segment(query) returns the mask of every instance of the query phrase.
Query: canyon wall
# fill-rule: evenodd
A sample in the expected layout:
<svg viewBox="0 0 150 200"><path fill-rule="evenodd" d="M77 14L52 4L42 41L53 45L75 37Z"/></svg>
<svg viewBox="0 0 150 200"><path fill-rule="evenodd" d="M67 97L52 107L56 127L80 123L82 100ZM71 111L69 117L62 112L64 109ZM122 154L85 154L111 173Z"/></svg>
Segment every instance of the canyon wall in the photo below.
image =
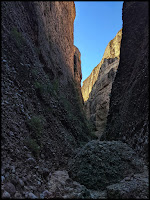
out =
<svg viewBox="0 0 150 200"><path fill-rule="evenodd" d="M103 57L101 61L93 70L89 77L84 81L83 80L82 92L83 98L85 103L87 101L92 90L92 88L96 81L97 80L100 68L103 63L105 58L107 59L112 58L118 57L117 58L119 59L120 52L120 48L122 33L122 28L117 34L114 39L109 42L105 50Z"/></svg>
<svg viewBox="0 0 150 200"><path fill-rule="evenodd" d="M109 107L109 102L111 93L112 83L115 77L115 76L119 62L120 51L120 47L122 34L122 28L117 34L114 39L110 41L106 48L102 59L99 65L95 68L94 69L91 74L84 82L82 87L82 91L83 99L85 100L84 104L84 108L87 118L91 121L95 128L96 129L92 131L96 136L100 138L105 128L106 124Z"/></svg>
<svg viewBox="0 0 150 200"><path fill-rule="evenodd" d="M87 122L84 116L80 97L81 95L80 87L82 75L79 50L73 45L74 39L73 33L74 29L75 9L74 2L53 1L43 2L42 1L36 2L10 2L4 1L1 8L2 14L2 20L1 24L2 30L2 51L1 64L2 70L1 91L2 97L1 101L2 109L2 144L1 148L2 152L2 174L4 183L10 182L14 184L16 190L21 192L21 198L25 198L25 194L29 189L30 182L32 179L32 186L36 187L35 194L39 195L40 191L44 191L43 187L47 187L47 170L49 173L59 168L63 168L66 164L68 159L72 154L75 148L80 147L84 142L89 141L89 129L87 126ZM19 179L24 183L26 188L20 187ZM37 183L39 178L41 185Z"/></svg>
<svg viewBox="0 0 150 200"><path fill-rule="evenodd" d="M105 128L107 120L107 117L109 109L109 104L111 92L112 84L114 80L119 63L119 59L117 58L111 58L109 59L104 59L104 61L100 68L99 73L97 80L94 85L91 92L88 100L84 103L84 107L87 118L91 121L95 128L94 132L93 133L99 138L101 137Z"/></svg>
<svg viewBox="0 0 150 200"><path fill-rule="evenodd" d="M104 117L105 111L102 106L98 108L102 102L101 98L105 100L104 96L107 92L104 87L106 84L106 89L111 89L107 85L110 79L112 85L110 103L110 108L106 128L100 140L93 140L89 142L80 149L78 151L75 157L73 157L69 164L69 174L71 178L77 181L81 184L92 190L101 190L97 199L140 199L149 199L149 194L148 167L146 166L148 164L148 138L149 134L148 125L149 125L148 118L148 95L149 97L148 88L148 38L149 34L148 23L148 2L133 2L125 1L123 7L123 31L121 43L120 62L116 59L105 59L100 69L97 81L96 81L89 98L85 105L90 107L87 114L91 117L91 113L96 116L96 110L99 109L100 114ZM115 72L115 61L117 69L115 79L113 75ZM100 92L104 89L104 94L102 93L100 99ZM139 165L139 172L136 171L137 165ZM143 168L142 164L145 165Z"/></svg>
<svg viewBox="0 0 150 200"><path fill-rule="evenodd" d="M127 199L132 198L144 199L149 197L148 190L149 185L147 168L143 160L139 158L137 153L123 141L107 141L91 140L90 128L86 119L83 114L81 88L80 82L82 77L81 68L80 52L73 44L73 23L75 16L75 9L74 2L55 2L51 1L47 2L25 2L19 1L11 2L4 1L1 3L2 19L2 46L1 67L2 71L1 88L2 128L1 141L1 186L2 198L23 199L51 199L56 198L63 199L97 199L112 198ZM147 109L148 102L147 95L147 71L147 64L148 34L145 22L148 18L143 17L147 6L146 3L138 2L126 2L124 5L124 38L121 55L123 64L128 64L126 69L122 68L117 73L119 78L123 76L122 82L119 86L123 85L128 86L132 77L135 85L139 82L139 92L131 85L135 91L134 95L138 94L140 98L135 97L143 103L135 102L138 107L143 105ZM114 78L115 72L119 62L118 57L113 54L113 58L106 57L96 75L100 77L95 83L94 87L105 90L105 86L110 89L110 85ZM148 134L145 131L148 123L146 120L148 110L144 112L140 113L138 109L129 110L128 120L135 120L131 118L138 114L140 120L144 118L147 123L143 125L142 134ZM122 98L122 107L117 107L111 112L115 104L112 102L121 94L122 87L118 89L118 94L114 85L112 94L110 115L111 117L117 113L116 108L122 109L125 104L125 97ZM111 118L109 118L108 130L115 131L116 125L111 124ZM100 101L95 89L90 93L94 95L95 101ZM108 54L114 51L109 50L113 45L107 46ZM131 78L129 70L134 68L133 73ZM109 132L105 135L111 140ZM129 93L134 100L131 89ZM117 130L114 134L117 139ZM125 96L129 94L124 90ZM141 42L137 44L137 39ZM138 20L137 16L142 18ZM122 114L120 120L124 117ZM131 16L134 12L135 16ZM128 23L130 19L132 23ZM137 65L136 69L133 66ZM131 29L134 28L135 32ZM118 115L116 117L118 121Z"/></svg>
<svg viewBox="0 0 150 200"><path fill-rule="evenodd" d="M105 134L107 140L121 140L128 143L132 147L144 158L148 158L148 140L149 134L148 123L149 94L148 90L149 78L148 67L149 61L148 63L149 36L149 32L148 25L149 21L148 10L148 2L124 2L123 7L123 32L121 46L120 61L116 76L112 86L109 115Z"/></svg>
<svg viewBox="0 0 150 200"><path fill-rule="evenodd" d="M74 77L76 86L78 93L78 97L81 104L83 105L83 99L81 91L81 82L82 78L81 63L81 55L79 50L75 45L74 48Z"/></svg>

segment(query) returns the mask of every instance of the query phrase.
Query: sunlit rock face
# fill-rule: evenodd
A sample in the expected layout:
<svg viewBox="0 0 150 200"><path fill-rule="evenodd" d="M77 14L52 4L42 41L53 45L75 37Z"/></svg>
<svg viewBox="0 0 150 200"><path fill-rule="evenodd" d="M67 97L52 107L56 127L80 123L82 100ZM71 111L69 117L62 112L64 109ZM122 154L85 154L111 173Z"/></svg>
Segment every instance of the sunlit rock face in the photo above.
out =
<svg viewBox="0 0 150 200"><path fill-rule="evenodd" d="M44 2L40 1L42 2L35 2L34 5L38 19L38 42L39 44L44 46L45 50L41 52L46 54L48 55L44 55L44 59L48 60L49 56L49 51L51 54L51 60L56 63L57 63L57 68L59 74L63 73L65 76L70 75L74 76L74 69L73 65L74 59L74 37L73 33L74 29L74 21L76 13L75 12L75 7L74 2L66 2L64 1L60 2L56 1ZM63 75L59 77L63 79L64 83L67 79L65 79ZM58 54L60 54L60 59L58 59Z"/></svg>
<svg viewBox="0 0 150 200"><path fill-rule="evenodd" d="M106 124L109 107L109 103L112 85L112 83L114 80L116 72L119 62L120 48L122 33L122 28L117 34L114 39L110 41L105 50L104 55L99 65L95 68L94 69L91 74L84 82L82 88L82 93L84 101L84 107L87 118L94 124L95 128L94 134L100 138L105 128Z"/></svg>
<svg viewBox="0 0 150 200"><path fill-rule="evenodd" d="M106 140L122 140L126 142L138 152L143 157L147 158L148 154L148 136L149 132L148 125L149 124L148 117L149 110L148 89L149 79L148 66L149 32L148 26L149 22L148 11L148 2L141 1L143 2L124 2L123 7L123 34L122 38L121 47L120 61L118 69L115 80L112 87L112 95L110 101L110 111L108 116L108 120L106 132Z"/></svg>
<svg viewBox="0 0 150 200"><path fill-rule="evenodd" d="M97 80L94 85L90 94L89 99L85 102L84 106L87 118L95 125L95 129L94 134L100 138L104 130L106 125L107 117L109 109L109 105L110 97L111 93L112 83L114 80L118 66L119 62L119 59L117 58L111 58L109 59L104 59L104 61L99 71L98 77Z"/></svg>
<svg viewBox="0 0 150 200"><path fill-rule="evenodd" d="M102 59L100 63L95 67L90 75L83 83L82 89L82 93L84 101L84 102L88 100L90 93L92 90L92 88L96 81L97 80L100 68L103 63L105 58L107 59L112 58L118 57L117 58L119 59L120 52L120 48L122 33L122 28L117 34L114 39L109 42L106 48Z"/></svg>

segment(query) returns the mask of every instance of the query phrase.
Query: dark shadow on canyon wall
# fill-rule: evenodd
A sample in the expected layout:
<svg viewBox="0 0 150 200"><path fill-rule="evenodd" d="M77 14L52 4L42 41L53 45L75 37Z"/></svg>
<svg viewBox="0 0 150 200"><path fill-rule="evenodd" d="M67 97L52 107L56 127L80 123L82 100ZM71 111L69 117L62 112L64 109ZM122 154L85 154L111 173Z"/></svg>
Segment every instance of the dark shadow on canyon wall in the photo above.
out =
<svg viewBox="0 0 150 200"><path fill-rule="evenodd" d="M123 11L123 33L121 47L120 57L120 61L118 69L115 80L113 83L110 102L110 108L109 112L107 125L106 130L106 140L121 140L128 143L132 147L143 157L148 160L148 154L149 122L148 117L149 119L149 76L148 67L149 63L148 59L149 53L149 21L148 2L124 2Z"/></svg>
<svg viewBox="0 0 150 200"><path fill-rule="evenodd" d="M72 153L74 148L89 140L89 136L90 132L85 119L80 102L79 92L75 82L74 73L74 56L73 33L73 24L75 16L75 8L73 2L19 2L2 2L2 91L2 141L3 161L6 162L7 157L24 163L27 153L31 151L36 158L45 160L44 166L48 157L51 161L50 167L66 166L67 159ZM62 7L63 17L59 12L59 6ZM28 149L26 153L22 147L27 146ZM8 134L12 133L13 137Z"/></svg>

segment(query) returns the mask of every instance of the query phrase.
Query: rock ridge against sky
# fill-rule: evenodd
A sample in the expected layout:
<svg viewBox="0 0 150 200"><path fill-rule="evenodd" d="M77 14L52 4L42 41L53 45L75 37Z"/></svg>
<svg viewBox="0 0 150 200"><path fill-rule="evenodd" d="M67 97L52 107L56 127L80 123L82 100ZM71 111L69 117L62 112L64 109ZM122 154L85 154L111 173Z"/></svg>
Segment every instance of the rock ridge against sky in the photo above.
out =
<svg viewBox="0 0 150 200"><path fill-rule="evenodd" d="M120 49L122 34L122 28L116 35L108 44L105 50L103 57L101 61L93 70L89 77L84 81L83 80L83 85L81 91L82 89L82 93L84 101L87 101L89 97L90 93L92 90L92 88L97 79L99 72L99 70L104 61L105 58L110 59L108 58L113 58L117 57L119 60L120 53Z"/></svg>

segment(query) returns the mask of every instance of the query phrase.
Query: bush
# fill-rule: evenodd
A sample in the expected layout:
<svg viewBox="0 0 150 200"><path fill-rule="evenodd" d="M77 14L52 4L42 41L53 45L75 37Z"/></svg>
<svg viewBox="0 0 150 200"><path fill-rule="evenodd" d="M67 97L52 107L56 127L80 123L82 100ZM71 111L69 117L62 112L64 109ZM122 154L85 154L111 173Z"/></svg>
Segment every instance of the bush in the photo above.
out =
<svg viewBox="0 0 150 200"><path fill-rule="evenodd" d="M27 138L25 142L25 143L31 151L32 152L34 156L38 157L40 152L40 146L38 145L36 140L31 138Z"/></svg>
<svg viewBox="0 0 150 200"><path fill-rule="evenodd" d="M44 118L43 117L39 115L40 116L33 116L28 122L28 124L30 128L33 132L35 137L37 137L41 136L42 130L43 132L44 124Z"/></svg>
<svg viewBox="0 0 150 200"><path fill-rule="evenodd" d="M35 88L39 90L41 92L39 93L44 93L45 91L45 86L39 82L37 80L34 84Z"/></svg>
<svg viewBox="0 0 150 200"><path fill-rule="evenodd" d="M56 97L58 93L59 83L57 79L53 84L49 83L43 84L37 81L34 82L35 89L39 90L40 94L44 94L47 95L49 93L54 96Z"/></svg>
<svg viewBox="0 0 150 200"><path fill-rule="evenodd" d="M67 99L67 97L66 99L63 95L60 99L60 102L61 104L67 112L70 112L71 110L72 105L71 104Z"/></svg>
<svg viewBox="0 0 150 200"><path fill-rule="evenodd" d="M14 27L13 29L12 27L11 33L11 37L14 38L17 46L19 48L25 44L25 41L23 37L21 32L18 32L16 27Z"/></svg>
<svg viewBox="0 0 150 200"><path fill-rule="evenodd" d="M55 80L53 84L53 90L57 93L58 92L59 84L58 80Z"/></svg>

